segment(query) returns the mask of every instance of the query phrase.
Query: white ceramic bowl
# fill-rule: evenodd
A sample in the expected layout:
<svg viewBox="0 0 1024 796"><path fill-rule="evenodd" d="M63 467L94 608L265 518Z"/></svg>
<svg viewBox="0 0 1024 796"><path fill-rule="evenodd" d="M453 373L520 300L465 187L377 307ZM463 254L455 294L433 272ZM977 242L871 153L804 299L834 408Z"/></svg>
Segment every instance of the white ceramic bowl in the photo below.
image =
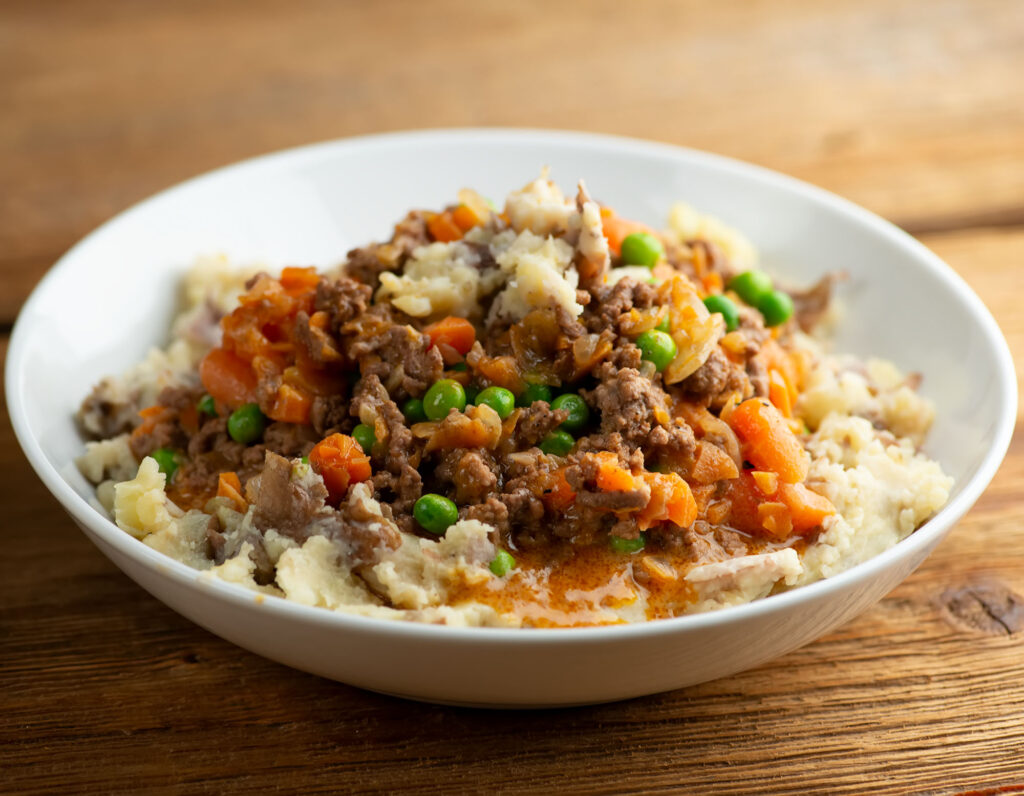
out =
<svg viewBox="0 0 1024 796"><path fill-rule="evenodd" d="M244 648L294 667L361 687L419 699L476 705L543 706L607 701L679 688L753 667L809 642L872 605L915 569L982 493L1006 452L1016 415L1016 387L1010 353L992 317L963 281L931 252L885 221L824 191L753 166L664 145L587 134L509 130L460 130L393 134L325 143L254 159L186 182L128 210L96 230L60 259L27 301L14 330L6 367L7 400L16 434L37 474L102 552L151 594L193 621ZM957 481L950 503L936 517L895 548L837 577L748 605L636 626L555 630L458 629L365 619L260 597L230 584L200 580L195 571L133 540L88 504L93 492L72 463L83 447L71 416L99 377L122 370L166 338L180 274L200 254L223 252L240 261L328 265L338 262L350 247L389 236L391 225L410 207L443 207L465 185L497 198L532 179L546 163L566 190L583 177L592 193L626 215L661 226L670 203L681 198L748 233L769 269L796 283L809 283L827 270L845 269L852 277L841 291L847 314L834 343L838 350L883 356L924 375L922 390L937 405L937 418L927 449Z"/></svg>

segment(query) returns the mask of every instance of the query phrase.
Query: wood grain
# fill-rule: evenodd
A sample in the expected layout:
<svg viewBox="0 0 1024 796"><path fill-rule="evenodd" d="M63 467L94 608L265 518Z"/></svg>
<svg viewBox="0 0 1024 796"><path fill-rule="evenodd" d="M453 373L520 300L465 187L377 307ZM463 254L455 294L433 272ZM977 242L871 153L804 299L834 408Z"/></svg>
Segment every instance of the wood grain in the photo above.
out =
<svg viewBox="0 0 1024 796"><path fill-rule="evenodd" d="M584 129L652 138L736 156L809 179L916 230L1024 222L1024 4L999 0L874 0L701 3L641 0L624 9L614 0L579 5L532 0L517 3L307 2L283 8L272 2L142 4L121 0L99 2L7 0L0 10L0 187L0 224L0 320L9 320L40 273L79 237L130 203L197 173L251 155L321 139L381 130L460 125L511 125Z"/></svg>
<svg viewBox="0 0 1024 796"><path fill-rule="evenodd" d="M0 11L0 330L57 255L96 224L147 194L208 168L275 148L347 134L439 125L504 124L594 129L682 143L752 160L819 183L906 225L958 270L993 310L1024 372L1024 270L1024 4L1000 2L780 2L678 3L643 0L637 3L268 3L3 2ZM30 470L15 442L5 408L0 423L4 557L0 558L0 791L7 793L450 791L482 792L937 793L1024 787L1024 638L1018 614L1024 595L1024 443L1017 439L989 490L922 568L871 611L814 644L750 672L670 694L585 709L503 713L445 708L400 701L317 679L255 657L191 625L134 586L85 540Z"/></svg>

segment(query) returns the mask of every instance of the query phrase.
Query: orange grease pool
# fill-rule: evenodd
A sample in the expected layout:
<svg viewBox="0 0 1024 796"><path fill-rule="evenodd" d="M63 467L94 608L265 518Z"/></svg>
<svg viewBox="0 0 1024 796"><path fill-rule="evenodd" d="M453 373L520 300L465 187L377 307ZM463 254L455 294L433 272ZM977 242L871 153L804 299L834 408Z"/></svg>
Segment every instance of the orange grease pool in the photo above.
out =
<svg viewBox="0 0 1024 796"><path fill-rule="evenodd" d="M684 576L696 564L688 555L643 551L630 555L614 552L600 545L574 548L566 543L548 548L515 551L516 569L503 578L490 579L478 584L461 583L451 588L450 603L478 602L493 607L496 611L520 617L526 627L573 627L626 623L619 614L633 606L638 618L655 619L677 616L696 600L697 594ZM763 540L750 539L748 553L752 554L783 545L766 545Z"/></svg>

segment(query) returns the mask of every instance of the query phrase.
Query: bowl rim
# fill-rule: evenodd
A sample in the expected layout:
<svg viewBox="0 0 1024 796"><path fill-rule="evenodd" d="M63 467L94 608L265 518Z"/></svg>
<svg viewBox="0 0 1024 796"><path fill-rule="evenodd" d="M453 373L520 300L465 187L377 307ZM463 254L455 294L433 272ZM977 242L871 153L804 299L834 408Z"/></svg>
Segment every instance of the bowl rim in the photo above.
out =
<svg viewBox="0 0 1024 796"><path fill-rule="evenodd" d="M238 606L247 606L320 628L400 636L412 639L490 644L591 644L671 634L760 618L856 586L875 577L898 562L926 554L971 507L991 481L1006 454L1016 422L1018 396L1014 364L1009 347L991 313L965 281L930 249L890 222L844 198L806 182L766 168L721 155L670 144L620 136L578 131L504 127L414 129L334 139L257 155L192 177L139 201L101 224L66 251L36 285L21 309L10 336L5 372L6 400L14 432L34 471L74 520L129 559L188 588L203 591ZM386 150L390 148L454 145L471 142L492 145L554 145L658 159L713 168L827 205L854 224L894 245L959 296L998 362L996 380L1002 411L997 419L993 443L959 493L919 529L884 552L831 577L766 598L713 611L633 624L569 628L508 628L456 627L363 616L295 603L208 576L143 544L102 515L62 478L31 433L25 407L24 382L29 321L43 294L69 270L95 239L113 232L117 226L177 193L188 191L240 171L289 168L343 149Z"/></svg>

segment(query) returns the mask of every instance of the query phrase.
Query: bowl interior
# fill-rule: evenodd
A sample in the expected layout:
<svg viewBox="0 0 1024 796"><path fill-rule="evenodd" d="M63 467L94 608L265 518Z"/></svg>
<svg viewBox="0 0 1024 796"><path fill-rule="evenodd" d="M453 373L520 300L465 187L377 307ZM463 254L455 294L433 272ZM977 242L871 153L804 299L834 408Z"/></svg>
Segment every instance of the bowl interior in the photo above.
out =
<svg viewBox="0 0 1024 796"><path fill-rule="evenodd" d="M987 482L1003 454L1015 412L1015 384L1006 344L980 301L952 271L920 245L881 220L837 198L787 178L721 158L658 145L595 136L517 131L452 131L387 136L328 143L256 159L203 176L154 197L104 225L69 252L41 283L18 320L8 359L8 401L17 432L35 467L71 511L86 511L93 492L72 463L82 446L71 416L95 382L138 361L149 346L165 343L181 273L200 255L223 253L240 263L333 265L349 248L389 236L391 226L411 207L443 207L466 185L497 199L533 178L545 164L566 192L582 177L592 194L624 215L662 226L671 203L682 199L742 230L760 250L764 265L792 284L808 284L828 271L845 270L850 276L840 291L845 316L835 335L835 350L890 358L905 370L923 373L922 392L935 402L938 416L927 449L957 481L954 497L979 478Z"/></svg>

